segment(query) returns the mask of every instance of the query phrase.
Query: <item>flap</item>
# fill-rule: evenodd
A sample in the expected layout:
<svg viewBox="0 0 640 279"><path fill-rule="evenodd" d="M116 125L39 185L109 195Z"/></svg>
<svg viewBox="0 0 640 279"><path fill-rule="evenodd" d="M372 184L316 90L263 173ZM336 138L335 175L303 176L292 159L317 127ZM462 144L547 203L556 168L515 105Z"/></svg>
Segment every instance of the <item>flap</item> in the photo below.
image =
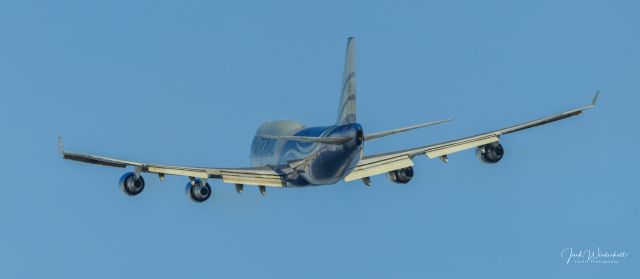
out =
<svg viewBox="0 0 640 279"><path fill-rule="evenodd" d="M224 183L240 184L259 185L264 186L283 187L286 183L279 177L255 177L249 176L227 175L223 175L222 178Z"/></svg>
<svg viewBox="0 0 640 279"><path fill-rule="evenodd" d="M403 168L409 167L414 165L412 160L410 159L408 155L402 155L404 156L391 157L387 159L377 161L367 164L360 165L354 169L351 173L343 179L348 182L354 180L372 176Z"/></svg>
<svg viewBox="0 0 640 279"><path fill-rule="evenodd" d="M496 135L490 134L465 139L459 141L455 141L434 146L429 148L425 150L425 153L430 159L453 153L467 149L472 148L499 141L499 139Z"/></svg>

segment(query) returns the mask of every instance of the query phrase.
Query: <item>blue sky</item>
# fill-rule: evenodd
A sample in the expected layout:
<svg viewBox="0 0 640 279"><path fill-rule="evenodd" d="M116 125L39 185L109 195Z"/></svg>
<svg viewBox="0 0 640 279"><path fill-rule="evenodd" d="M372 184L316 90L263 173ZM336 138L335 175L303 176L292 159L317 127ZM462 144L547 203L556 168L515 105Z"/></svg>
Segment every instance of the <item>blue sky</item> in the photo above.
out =
<svg viewBox="0 0 640 279"><path fill-rule="evenodd" d="M0 190L0 278L125 278L129 277L190 278L264 277L271 278L424 278L428 277L533 278L637 277L640 273L640 211L637 160L640 53L640 6L637 1L442 1L319 1L228 1L0 1L0 109L2 186ZM56 137L63 134L67 149L155 163L232 167L247 166L250 140L260 122L275 119L296 119L308 125L332 124L336 114L346 37L356 36L358 83L358 119L369 133L453 116L453 122L380 140L366 145L366 153L390 151L487 131L587 104L597 88L603 91L598 107L578 117L504 137L505 157L498 165L482 165L470 150L452 155L448 166L438 160L416 159L416 178L408 185L393 185L383 176L375 177L371 189L359 182L304 189L271 189L264 199L253 187L238 196L231 185L213 182L215 197L203 204L190 203L184 195L185 178L169 177L162 183L154 176L147 176L146 191L134 199L123 195L116 182L124 170L63 161L57 152ZM566 264L560 253L566 248L622 250L631 254L618 264Z"/></svg>

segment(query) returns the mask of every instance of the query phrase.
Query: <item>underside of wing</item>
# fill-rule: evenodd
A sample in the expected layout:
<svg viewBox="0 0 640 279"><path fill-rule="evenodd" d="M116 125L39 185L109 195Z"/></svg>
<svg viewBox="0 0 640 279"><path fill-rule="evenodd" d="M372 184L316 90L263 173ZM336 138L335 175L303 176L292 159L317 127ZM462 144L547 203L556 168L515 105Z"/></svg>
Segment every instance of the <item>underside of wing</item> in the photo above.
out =
<svg viewBox="0 0 640 279"><path fill-rule="evenodd" d="M363 179L372 176L411 167L413 163L412 159L417 155L425 155L429 158L441 158L444 162L448 162L448 155L460 151L473 148L477 148L484 162L495 163L501 159L503 154L502 146L498 143L501 136L507 134L557 121L578 115L588 109L595 107L599 92L597 92L590 105L578 108L505 128L489 132L440 143L386 153L367 156L364 157L349 175L345 177L345 181L350 181L358 179Z"/></svg>
<svg viewBox="0 0 640 279"><path fill-rule="evenodd" d="M116 159L88 154L69 152L61 150L62 154L65 159L106 166L125 168L132 165L138 172L155 173L161 176L170 175L183 176L192 178L209 179L221 179L226 183L255 185L280 187L285 186L284 176L287 174L282 173L277 170L266 167L224 168L190 167L154 164Z"/></svg>

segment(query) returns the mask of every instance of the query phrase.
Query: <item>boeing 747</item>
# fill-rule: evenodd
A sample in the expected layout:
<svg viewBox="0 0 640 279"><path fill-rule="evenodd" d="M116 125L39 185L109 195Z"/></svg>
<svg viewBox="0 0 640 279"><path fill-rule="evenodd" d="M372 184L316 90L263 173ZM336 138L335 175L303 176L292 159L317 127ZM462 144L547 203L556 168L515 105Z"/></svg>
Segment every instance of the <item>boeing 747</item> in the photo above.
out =
<svg viewBox="0 0 640 279"><path fill-rule="evenodd" d="M218 179L225 183L234 184L238 193L242 192L245 185L258 186L260 193L265 196L266 187L303 187L335 184L343 180L347 182L361 179L367 186L371 185L370 177L385 173L393 183L407 184L414 177L413 160L417 155L426 155L429 159L438 158L447 163L449 154L468 149L474 149L481 162L492 164L499 162L504 157L504 150L500 142L502 136L578 115L595 106L598 96L597 92L590 104L563 112L524 123L500 129L458 139L380 154L363 155L365 143L383 137L449 121L448 119L387 131L365 134L363 128L356 120L355 44L352 37L348 41L337 120L331 125L319 127L307 127L298 122L283 120L266 122L257 129L250 150L251 167L235 168L195 167L165 165L117 159L94 155L65 151L60 137L59 142L60 152L65 159L106 166L133 169L121 176L119 184L123 192L131 197L141 193L146 186L142 173L156 174L162 182L167 174L189 178L185 190L188 197L195 202L204 202L211 197L212 191L209 181Z"/></svg>

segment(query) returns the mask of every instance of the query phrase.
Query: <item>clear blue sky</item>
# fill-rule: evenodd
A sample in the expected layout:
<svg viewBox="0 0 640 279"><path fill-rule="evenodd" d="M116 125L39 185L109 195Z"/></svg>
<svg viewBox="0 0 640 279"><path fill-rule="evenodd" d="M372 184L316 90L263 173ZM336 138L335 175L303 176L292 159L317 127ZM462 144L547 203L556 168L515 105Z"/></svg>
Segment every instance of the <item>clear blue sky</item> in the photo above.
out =
<svg viewBox="0 0 640 279"><path fill-rule="evenodd" d="M640 85L640 6L637 1L468 1L416 2L274 1L172 1L0 1L0 135L2 181L0 191L0 278L223 278L236 277L265 278L469 278L631 278L640 276L640 215L638 167L638 113ZM587 104L597 88L602 90L599 107L573 119L503 137L507 156L497 165L482 165L470 150L452 155L448 166L438 160L416 159L416 178L408 185L393 185L383 176L375 177L371 189L359 182L304 189L270 189L265 199L253 187L238 196L231 185L213 182L215 196L203 205L188 201L184 193L185 178L169 177L163 183L148 174L146 191L136 198L126 197L116 183L125 170L63 161L57 153L56 136L63 135L68 150L167 164L247 167L250 139L261 121L292 118L311 126L329 124L335 120L346 37L356 36L358 81L358 119L369 133L452 116L454 122L368 143L366 153L389 151L482 132ZM559 252L566 248L623 250L631 254L619 264L566 264Z"/></svg>

